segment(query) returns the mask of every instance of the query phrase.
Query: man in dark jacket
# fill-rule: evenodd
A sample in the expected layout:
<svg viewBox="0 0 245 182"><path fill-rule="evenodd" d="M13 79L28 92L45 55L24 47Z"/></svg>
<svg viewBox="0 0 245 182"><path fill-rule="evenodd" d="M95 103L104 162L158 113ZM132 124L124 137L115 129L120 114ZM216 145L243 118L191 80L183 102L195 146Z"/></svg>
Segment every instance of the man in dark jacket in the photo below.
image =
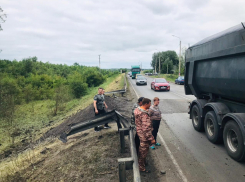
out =
<svg viewBox="0 0 245 182"><path fill-rule="evenodd" d="M103 93L103 88L99 88L98 90L98 94L94 96L94 106L95 116L100 115L106 113L105 108L107 109L108 107L105 102L104 96ZM94 129L96 132L100 130L98 129L100 128L96 127ZM107 125L109 128L108 124Z"/></svg>

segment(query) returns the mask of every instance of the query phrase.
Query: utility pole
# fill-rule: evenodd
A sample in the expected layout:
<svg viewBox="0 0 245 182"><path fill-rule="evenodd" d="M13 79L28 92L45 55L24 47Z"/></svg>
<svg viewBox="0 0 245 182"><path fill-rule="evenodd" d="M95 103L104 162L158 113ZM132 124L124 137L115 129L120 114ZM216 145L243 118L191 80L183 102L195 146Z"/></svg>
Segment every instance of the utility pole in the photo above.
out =
<svg viewBox="0 0 245 182"><path fill-rule="evenodd" d="M181 62L181 39L180 42L180 47L179 60L179 76L180 76Z"/></svg>
<svg viewBox="0 0 245 182"><path fill-rule="evenodd" d="M155 65L155 75L156 73L156 63Z"/></svg>
<svg viewBox="0 0 245 182"><path fill-rule="evenodd" d="M156 57L155 68L155 75L156 73L156 67L157 63L157 59ZM157 51L158 51L158 49L154 49ZM153 54L155 55L155 53ZM155 57L156 56L154 56L154 57Z"/></svg>
<svg viewBox="0 0 245 182"><path fill-rule="evenodd" d="M160 74L160 55L159 57L159 76Z"/></svg>
<svg viewBox="0 0 245 182"><path fill-rule="evenodd" d="M102 55L98 55L99 57L99 69L101 69L100 64L100 56Z"/></svg>
<svg viewBox="0 0 245 182"><path fill-rule="evenodd" d="M180 46L179 57L179 77L180 75L180 69L181 65L180 67L181 63L181 41L180 37L178 37L174 35L171 36L173 36L179 38L180 42Z"/></svg>

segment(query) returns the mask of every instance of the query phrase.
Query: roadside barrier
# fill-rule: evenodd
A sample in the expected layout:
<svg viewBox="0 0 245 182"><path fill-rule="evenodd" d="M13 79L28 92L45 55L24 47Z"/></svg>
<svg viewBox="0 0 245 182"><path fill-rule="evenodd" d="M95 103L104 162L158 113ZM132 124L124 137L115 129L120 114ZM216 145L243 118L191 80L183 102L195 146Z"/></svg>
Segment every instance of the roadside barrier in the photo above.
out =
<svg viewBox="0 0 245 182"><path fill-rule="evenodd" d="M120 93L122 97L125 92L126 94L127 86L126 78L126 74L125 72L124 81L124 89L118 90L107 92L103 93L106 94L111 94Z"/></svg>
<svg viewBox="0 0 245 182"><path fill-rule="evenodd" d="M136 149L134 137L134 131L135 127L121 114L117 111L113 110L97 117L91 120L90 120L71 126L69 130L60 135L59 139L63 142L66 143L67 141L67 137L77 133L94 127L97 126L112 122L117 122L118 129L120 136L120 143L121 153L125 153L125 136L128 136L131 157L127 158L122 158L118 159L119 179L120 182L126 182L126 170L133 170L134 182L141 182L140 174L139 170L137 152L136 154ZM125 93L127 88L126 77L126 73L124 80L125 78L124 90L120 90L112 92L106 92L109 93Z"/></svg>

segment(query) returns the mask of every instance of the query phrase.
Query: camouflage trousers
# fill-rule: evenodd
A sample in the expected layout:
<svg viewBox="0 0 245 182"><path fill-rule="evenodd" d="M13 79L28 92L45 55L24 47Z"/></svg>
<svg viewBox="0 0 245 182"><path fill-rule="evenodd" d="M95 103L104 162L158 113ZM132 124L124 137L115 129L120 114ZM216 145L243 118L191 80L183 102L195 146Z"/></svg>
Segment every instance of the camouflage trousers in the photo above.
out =
<svg viewBox="0 0 245 182"><path fill-rule="evenodd" d="M144 171L145 169L145 162L147 154L148 154L150 142L148 141L140 141L139 152L139 157L138 155L139 159L139 169L140 171Z"/></svg>

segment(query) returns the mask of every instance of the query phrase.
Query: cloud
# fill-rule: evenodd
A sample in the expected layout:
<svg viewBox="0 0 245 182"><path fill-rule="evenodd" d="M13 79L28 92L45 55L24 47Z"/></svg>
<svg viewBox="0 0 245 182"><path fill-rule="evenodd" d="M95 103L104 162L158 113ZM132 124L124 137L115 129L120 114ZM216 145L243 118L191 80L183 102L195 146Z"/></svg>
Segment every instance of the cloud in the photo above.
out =
<svg viewBox="0 0 245 182"><path fill-rule="evenodd" d="M0 54L0 59L16 59L20 60L27 57L36 56L44 62L48 62L56 64L63 64L72 65L75 61L82 65L94 66L98 65L98 55L101 54L101 64L102 68L115 68L126 67L130 68L131 64L138 64L142 62L143 67L150 68L150 62L153 54L156 49L159 51L174 50L178 53L179 49L179 39L172 36L173 34L180 37L182 42L182 46L188 47L188 44L193 44L207 37L237 24L244 20L244 14L245 0L236 0L236 3L230 3L229 1L213 0L202 1L190 0L183 1L179 0L164 1L158 0L137 0L133 1L127 0L122 1L108 0L87 0L79 1L57 0L47 1L37 0L33 1L27 0L2 0L1 7L8 16L6 22L1 24L3 31L0 32L0 47L3 51Z"/></svg>

